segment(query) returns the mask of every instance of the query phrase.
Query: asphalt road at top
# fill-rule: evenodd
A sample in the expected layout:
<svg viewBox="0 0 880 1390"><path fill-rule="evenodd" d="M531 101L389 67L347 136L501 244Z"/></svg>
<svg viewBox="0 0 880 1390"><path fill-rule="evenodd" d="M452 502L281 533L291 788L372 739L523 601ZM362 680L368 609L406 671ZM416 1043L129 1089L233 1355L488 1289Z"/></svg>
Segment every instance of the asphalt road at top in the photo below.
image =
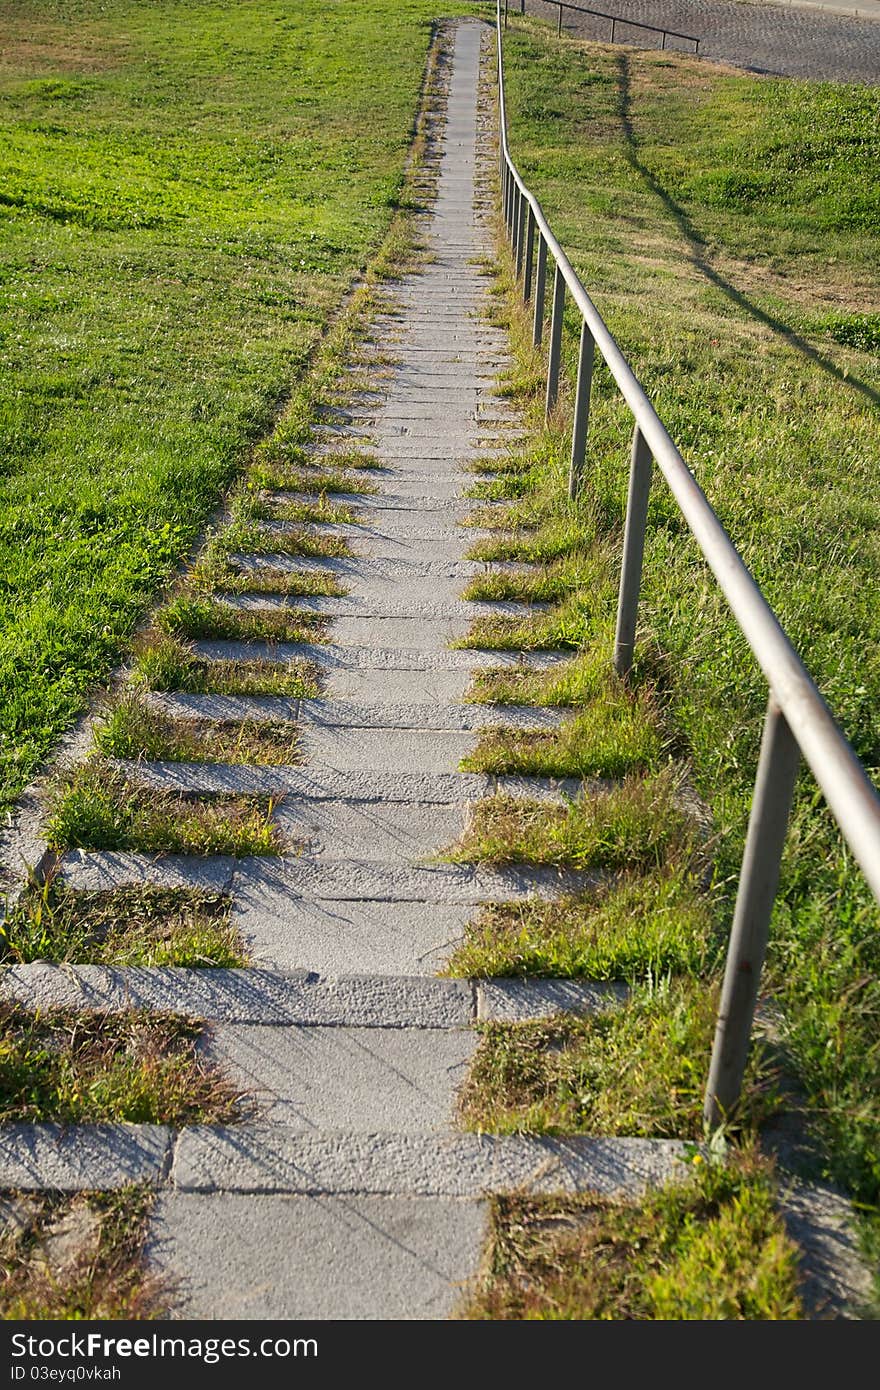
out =
<svg viewBox="0 0 880 1390"><path fill-rule="evenodd" d="M594 7L624 19L668 27L699 38L699 56L756 72L811 79L880 84L880 21L796 6L748 3L743 0L593 0ZM610 21L565 9L562 24L566 33L605 42L610 38ZM653 35L623 22L616 25L616 41L647 47L660 47L660 35ZM559 6L539 0L526 0L527 12L556 21ZM692 45L670 38L666 47L693 52ZM515 23L519 7L518 0L510 0L511 22Z"/></svg>

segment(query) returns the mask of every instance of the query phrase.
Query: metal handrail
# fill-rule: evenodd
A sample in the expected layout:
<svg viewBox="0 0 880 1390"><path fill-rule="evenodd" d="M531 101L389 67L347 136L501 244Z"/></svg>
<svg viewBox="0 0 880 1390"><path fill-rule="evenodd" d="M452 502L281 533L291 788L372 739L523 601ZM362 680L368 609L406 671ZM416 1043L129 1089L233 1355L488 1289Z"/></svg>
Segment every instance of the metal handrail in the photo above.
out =
<svg viewBox="0 0 880 1390"><path fill-rule="evenodd" d="M557 401L564 302L568 290L582 317L569 477L569 497L578 493L585 460L594 351L598 349L632 413L634 426L615 642L614 667L625 676L632 662L653 459L661 470L769 685L769 699L728 953L704 1111L707 1124L718 1125L739 1099L800 754L808 765L875 897L880 903L880 798L774 613L672 439L552 231L539 202L520 176L509 151L503 65L502 0L496 0L497 51L502 197L504 217L526 303L534 291L534 344L542 342L548 253L555 264L546 397L547 417Z"/></svg>
<svg viewBox="0 0 880 1390"><path fill-rule="evenodd" d="M542 0L549 5L556 5L558 9L558 17L557 34L561 34L562 26L562 11L566 9L611 21L610 43L614 43L616 38L616 25L621 25L642 29L662 35L661 51L665 51L667 38L672 37L694 44L694 54L698 54L700 41L697 37L659 26L585 6L572 3L568 0ZM504 0L504 21L506 27L508 15L508 0ZM526 0L520 0L520 14L526 14Z"/></svg>

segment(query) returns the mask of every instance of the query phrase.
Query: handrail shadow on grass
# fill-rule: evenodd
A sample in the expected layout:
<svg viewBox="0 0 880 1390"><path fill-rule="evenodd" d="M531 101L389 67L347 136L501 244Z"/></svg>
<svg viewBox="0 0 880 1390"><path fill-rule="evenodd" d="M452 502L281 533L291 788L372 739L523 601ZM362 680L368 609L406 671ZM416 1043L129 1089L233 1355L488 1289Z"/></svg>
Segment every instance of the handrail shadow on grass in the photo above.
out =
<svg viewBox="0 0 880 1390"><path fill-rule="evenodd" d="M863 380L844 371L832 360L775 316L758 306L739 288L721 275L708 259L703 249L704 241L687 213L638 156L638 141L633 128L630 83L630 59L626 53L615 55L617 95L617 114L624 136L626 158L651 191L662 203L677 225L688 246L689 258L697 270L742 310L781 337L793 348L843 385L851 387L873 404L880 404L880 393Z"/></svg>

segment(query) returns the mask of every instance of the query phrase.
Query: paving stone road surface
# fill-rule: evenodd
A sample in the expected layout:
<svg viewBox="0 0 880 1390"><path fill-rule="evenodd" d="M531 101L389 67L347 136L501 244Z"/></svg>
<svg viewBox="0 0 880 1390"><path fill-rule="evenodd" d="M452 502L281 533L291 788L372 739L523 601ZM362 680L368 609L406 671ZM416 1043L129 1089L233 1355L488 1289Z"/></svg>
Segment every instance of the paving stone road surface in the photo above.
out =
<svg viewBox="0 0 880 1390"><path fill-rule="evenodd" d="M623 18L672 28L700 39L699 55L757 72L822 80L849 81L873 84L880 82L880 5L877 19L855 17L802 7L745 3L734 0L596 0L595 7ZM595 40L609 41L609 21L568 11L564 13L564 32ZM622 23L616 29L617 41L643 46L659 47L661 39ZM528 13L555 20L559 7L541 0L525 0ZM672 39L668 47L692 52L692 46ZM513 22L519 6L512 0Z"/></svg>

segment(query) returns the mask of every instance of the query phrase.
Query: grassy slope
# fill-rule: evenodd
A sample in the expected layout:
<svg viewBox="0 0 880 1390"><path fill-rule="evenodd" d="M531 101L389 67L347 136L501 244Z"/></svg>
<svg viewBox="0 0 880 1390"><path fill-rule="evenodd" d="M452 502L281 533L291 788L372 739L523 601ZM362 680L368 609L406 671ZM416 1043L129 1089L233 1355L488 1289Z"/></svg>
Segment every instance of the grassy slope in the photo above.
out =
<svg viewBox="0 0 880 1390"><path fill-rule="evenodd" d="M514 154L604 315L859 752L870 766L880 763L876 715L880 697L880 615L873 600L877 571L876 406L880 384L880 289L876 274L880 244L876 90L745 77L677 58L563 42L518 21L508 32L508 80ZM880 1175L877 1108L878 916L863 882L842 853L812 784L802 780L773 935L772 968L786 1015L786 1036L830 1146L832 1171L873 1200ZM737 872L766 689L662 482L653 492L642 617L677 734L692 752L698 782L721 828L720 875ZM621 529L629 425L603 368L596 376L587 507L611 539ZM569 360L574 349L574 320L567 335Z"/></svg>
<svg viewBox="0 0 880 1390"><path fill-rule="evenodd" d="M0 5L4 41L0 64L0 240L0 801L14 795L82 704L84 689L107 671L160 580L180 559L255 437L265 429L341 295L387 228L399 189L434 9L426 0L375 0L367 6L324 1L136 4L134 0L8 0Z"/></svg>

